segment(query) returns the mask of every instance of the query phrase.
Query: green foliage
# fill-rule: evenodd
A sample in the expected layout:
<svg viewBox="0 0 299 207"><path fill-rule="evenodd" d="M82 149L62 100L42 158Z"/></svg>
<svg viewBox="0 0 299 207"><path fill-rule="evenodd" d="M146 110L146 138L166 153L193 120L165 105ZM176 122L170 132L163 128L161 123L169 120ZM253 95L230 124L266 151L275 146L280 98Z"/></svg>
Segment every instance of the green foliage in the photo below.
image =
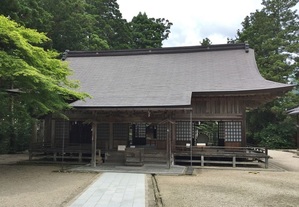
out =
<svg viewBox="0 0 299 207"><path fill-rule="evenodd" d="M10 113L6 113L10 110L8 109L9 103L9 99L7 95L7 94L2 92L1 94L0 92L0 109L1 107L0 114L0 154L2 153L6 153L9 151L10 137L9 138L10 132L10 127L11 123L7 121L11 114Z"/></svg>
<svg viewBox="0 0 299 207"><path fill-rule="evenodd" d="M83 99L88 95L80 93L75 90L78 86L77 82L68 80L68 77L71 73L66 62L63 62L57 58L59 54L50 50L45 50L38 46L49 40L45 35L34 30L23 27L3 16L0 16L0 92L2 100L1 103L2 104L0 121L1 133L1 142L7 144L8 136L11 144L15 150L17 147L15 140L17 137L21 138L22 127L25 133L28 128L28 123L30 123L30 117L39 117L49 113L60 113L64 109L69 108L68 101L79 99ZM7 93L8 89L16 89L20 92L12 94ZM24 143L28 138L28 133L24 138Z"/></svg>
<svg viewBox="0 0 299 207"><path fill-rule="evenodd" d="M268 0L263 2L264 7L261 11L257 11L246 17L242 23L243 29L239 31L237 40L240 42L248 41L250 46L255 49L258 66L263 77L270 80L287 83L298 73L299 64L294 55L299 52L299 36L298 32L299 28L299 18L295 11L290 10L299 2L298 0L283 1L275 0Z"/></svg>
<svg viewBox="0 0 299 207"><path fill-rule="evenodd" d="M51 27L52 22L50 21L52 17L50 13L44 9L43 1L39 0L1 0L0 9L0 14L1 14L14 20L23 26L36 29L42 32L44 32L48 31Z"/></svg>
<svg viewBox="0 0 299 207"><path fill-rule="evenodd" d="M253 114L249 118L256 123L255 126L251 126L250 133L248 134L252 142L258 144L256 145L265 146L269 148L291 148L294 146L295 142L296 127L295 125L296 121L292 117L288 116L284 113L279 114L279 119L277 113L273 113L266 111L259 110L257 114L255 111L250 112Z"/></svg>
<svg viewBox="0 0 299 207"><path fill-rule="evenodd" d="M278 0L263 0L264 7L261 11L257 11L246 17L242 23L243 29L238 31L236 40L227 40L231 43L248 41L251 48L254 48L258 67L262 76L269 80L284 83L289 83L298 84L298 72L299 66L298 57L293 54L298 54L299 50L299 18L295 11L292 9L299 1L295 0L282 1ZM294 92L290 92L283 97L270 103L259 109L251 111L247 116L247 121L249 133L247 139L251 142L255 144L265 145L272 148L277 148L290 147L294 146L293 138L296 132L293 118L286 114L286 110L294 107L298 105L299 101L298 95Z"/></svg>
<svg viewBox="0 0 299 207"><path fill-rule="evenodd" d="M299 97L295 94L293 92L289 92L286 96L278 99L267 104L266 105L253 110L247 113L247 141L251 144L255 145L266 146L270 148L291 148L296 145L295 141L296 133L296 121L295 117L287 114L287 109L292 108L294 104L299 102Z"/></svg>
<svg viewBox="0 0 299 207"><path fill-rule="evenodd" d="M152 18L148 18L148 17L145 12L144 14L140 13L136 16L134 17L130 23L134 43L133 48L139 49L142 48L158 48L162 47L162 42L168 38L170 32L170 28L173 24L167 20L163 18L157 18L159 19Z"/></svg>
<svg viewBox="0 0 299 207"><path fill-rule="evenodd" d="M212 45L212 43L210 39L208 38L206 38L202 40L203 41L199 43L203 46L207 46Z"/></svg>
<svg viewBox="0 0 299 207"><path fill-rule="evenodd" d="M0 67L1 68L0 77L2 83L2 87L9 87L18 89L23 92L19 95L32 116L39 116L51 112L56 112L68 106L65 100L78 99L83 99L86 95L77 92L73 90L79 86L75 81L70 81L67 78L71 73L66 63L55 58L60 54L53 51L47 50L47 51L40 47L36 46L48 40L48 39L44 34L36 32L35 30L25 28L12 21L2 16L0 18L0 56L1 60Z"/></svg>
<svg viewBox="0 0 299 207"><path fill-rule="evenodd" d="M95 50L108 49L109 47L107 43L97 32L98 29L96 27L97 21L96 16L87 12L88 4L83 0L67 0L63 1L43 0L46 9L51 13L53 23L52 28L48 32L48 37L52 40L53 48L59 51L72 50Z"/></svg>
<svg viewBox="0 0 299 207"><path fill-rule="evenodd" d="M31 134L31 126L32 118L40 117L48 113L59 113L63 110L69 108L68 102L86 97L86 94L79 93L75 90L78 86L77 82L66 79L71 73L66 63L56 59L60 54L50 49L53 48L61 52L67 50L96 50L115 49L138 48L142 43L134 44L133 39L134 34L144 32L144 28L128 22L123 18L116 0L66 0L62 1L44 0L2 0L0 6L0 100L0 152L12 152L25 149ZM149 40L143 39L142 47L161 47L163 40L168 38L169 30L172 24L168 20L149 18L143 15L149 29L143 38L150 38ZM17 93L7 93L7 89L17 89Z"/></svg>
<svg viewBox="0 0 299 207"><path fill-rule="evenodd" d="M87 0L88 7L87 8L87 12L95 17L96 21L95 28L96 33L108 43L110 49L128 49L132 47L132 38L131 31L128 24L126 20L122 18L122 15L119 9L119 6L116 0Z"/></svg>
<svg viewBox="0 0 299 207"><path fill-rule="evenodd" d="M199 131L200 133L205 134L216 134L218 131L218 123L216 122L201 122L200 125L199 125L196 127Z"/></svg>
<svg viewBox="0 0 299 207"><path fill-rule="evenodd" d="M0 105L1 110L0 111L0 154L3 153L22 151L28 148L28 141L31 136L31 121L32 119L26 111L25 107L21 103L19 98L17 94L12 94L1 92L0 97L1 100Z"/></svg>
<svg viewBox="0 0 299 207"><path fill-rule="evenodd" d="M44 42L43 48L53 48L61 52L67 50L95 50L118 49L141 48L156 48L162 46L162 41L168 38L170 31L171 23L163 18L153 19L155 18L148 18L146 14L139 14L129 23L123 18L116 0L66 0L62 1L44 0L3 0L0 6L0 13L26 27L36 29L45 33L51 41Z"/></svg>

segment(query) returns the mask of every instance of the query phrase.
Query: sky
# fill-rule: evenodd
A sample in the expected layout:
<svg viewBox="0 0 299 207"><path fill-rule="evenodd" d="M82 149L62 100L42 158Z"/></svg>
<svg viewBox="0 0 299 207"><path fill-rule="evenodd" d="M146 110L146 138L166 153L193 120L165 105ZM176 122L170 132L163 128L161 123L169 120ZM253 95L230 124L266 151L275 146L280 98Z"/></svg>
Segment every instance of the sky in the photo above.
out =
<svg viewBox="0 0 299 207"><path fill-rule="evenodd" d="M140 12L145 12L149 18L164 18L172 22L171 33L168 39L163 42L163 47L184 46L200 45L200 42L205 38L209 38L213 44L227 44L227 38L235 38L238 29L242 29L241 24L246 16L249 15L257 10L261 10L263 6L261 4L262 0L117 0L123 17L129 21Z"/></svg>

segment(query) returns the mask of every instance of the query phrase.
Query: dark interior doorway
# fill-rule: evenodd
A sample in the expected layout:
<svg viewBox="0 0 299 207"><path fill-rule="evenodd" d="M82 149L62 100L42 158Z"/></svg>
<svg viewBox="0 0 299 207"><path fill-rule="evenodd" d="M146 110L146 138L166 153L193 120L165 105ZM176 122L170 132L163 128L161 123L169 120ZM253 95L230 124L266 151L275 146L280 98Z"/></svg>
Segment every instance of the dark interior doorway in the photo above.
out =
<svg viewBox="0 0 299 207"><path fill-rule="evenodd" d="M90 144L92 139L92 125L90 124L85 123L81 121L71 121L70 124L70 143L75 144Z"/></svg>

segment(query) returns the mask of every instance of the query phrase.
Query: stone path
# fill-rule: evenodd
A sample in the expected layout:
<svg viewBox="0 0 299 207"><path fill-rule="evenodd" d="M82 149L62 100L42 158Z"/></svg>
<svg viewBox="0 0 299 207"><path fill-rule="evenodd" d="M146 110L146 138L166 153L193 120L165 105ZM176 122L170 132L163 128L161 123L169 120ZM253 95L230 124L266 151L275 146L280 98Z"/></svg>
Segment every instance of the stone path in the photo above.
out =
<svg viewBox="0 0 299 207"><path fill-rule="evenodd" d="M69 206L74 207L93 207L97 206L104 207L145 207L146 200L145 197L145 186L146 178L145 174L127 173L115 173L105 172L90 186Z"/></svg>

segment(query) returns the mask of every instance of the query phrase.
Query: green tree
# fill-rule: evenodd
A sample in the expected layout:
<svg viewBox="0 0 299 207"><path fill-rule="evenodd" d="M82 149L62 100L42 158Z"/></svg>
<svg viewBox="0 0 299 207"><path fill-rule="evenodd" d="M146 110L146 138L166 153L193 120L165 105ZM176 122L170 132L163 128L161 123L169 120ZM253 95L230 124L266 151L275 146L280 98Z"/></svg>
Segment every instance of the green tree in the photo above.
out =
<svg viewBox="0 0 299 207"><path fill-rule="evenodd" d="M96 27L95 31L98 35L100 37L105 40L108 44L110 49L127 49L131 48L132 42L132 37L129 25L126 20L122 18L122 15L119 9L119 6L116 0L87 0L88 7L87 12L95 17L96 21L95 27Z"/></svg>
<svg viewBox="0 0 299 207"><path fill-rule="evenodd" d="M202 46L207 46L212 45L212 43L210 39L208 38L204 38L201 43L201 40L200 43Z"/></svg>
<svg viewBox="0 0 299 207"><path fill-rule="evenodd" d="M88 95L75 91L78 86L77 82L68 80L68 77L71 73L66 63L56 58L60 55L54 51L46 50L38 46L50 40L45 35L34 30L23 27L3 16L0 16L0 86L1 108L0 127L1 131L0 135L0 143L11 144L14 152L16 150L16 135L22 133L16 129L20 129L19 124L22 124L22 120L30 117L35 118L42 116L48 113L60 113L64 109L69 108L68 102L73 100L82 99Z"/></svg>
<svg viewBox="0 0 299 207"><path fill-rule="evenodd" d="M148 18L148 16L144 13L139 13L137 16L133 17L132 22L131 20L130 25L132 32L133 44L133 48L137 49L144 48L161 48L163 44L162 45L163 40L165 40L169 37L170 31L170 29L173 24L166 19L162 18L154 19L156 18Z"/></svg>
<svg viewBox="0 0 299 207"><path fill-rule="evenodd" d="M31 28L36 29L41 32L46 32L50 30L52 25L52 16L45 8L45 6L41 0L2 0L0 6L0 14L10 18L11 19L28 28Z"/></svg>
<svg viewBox="0 0 299 207"><path fill-rule="evenodd" d="M261 11L257 11L246 17L242 23L243 28L237 32L237 38L231 42L243 42L248 41L250 47L254 48L258 67L263 77L269 80L285 83L290 83L297 84L298 80L299 58L298 60L299 46L299 19L293 7L298 4L299 0L289 0L285 1L275 0L263 0L262 4L264 7ZM267 104L263 107L252 111L247 115L248 121L248 140L255 143L277 148L294 146L293 137L296 131L294 121L286 113L286 109L293 107L299 103L298 96L292 92L284 97ZM280 131L285 133L277 133Z"/></svg>
<svg viewBox="0 0 299 207"><path fill-rule="evenodd" d="M62 52L66 50L95 50L118 49L141 48L153 48L162 47L163 40L167 39L169 35L172 23L163 18L148 18L146 14L139 13L129 24L126 19L123 19L116 0L66 0L62 1L44 0L2 0L3 3L0 4L0 13L26 27L33 28L45 33L51 40L42 46L46 48L52 48Z"/></svg>
<svg viewBox="0 0 299 207"><path fill-rule="evenodd" d="M98 33L97 20L95 16L87 12L88 4L83 0L76 0L72 1L68 0L64 1L40 0L3 0L3 4L0 5L0 13L28 28L34 28L41 32L45 32L52 42L48 42L44 47L53 48L61 52L67 49L74 50L94 50L107 49L108 47L107 41L100 37Z"/></svg>
<svg viewBox="0 0 299 207"><path fill-rule="evenodd" d="M96 27L97 21L95 16L89 13L87 9L88 5L84 0L70 0L60 1L46 0L42 0L45 7L52 14L54 23L52 26L51 30L49 30L47 36L52 40L53 48L61 52L65 51L66 49L71 50L95 50L108 49L109 47L106 41L97 34L97 29Z"/></svg>

